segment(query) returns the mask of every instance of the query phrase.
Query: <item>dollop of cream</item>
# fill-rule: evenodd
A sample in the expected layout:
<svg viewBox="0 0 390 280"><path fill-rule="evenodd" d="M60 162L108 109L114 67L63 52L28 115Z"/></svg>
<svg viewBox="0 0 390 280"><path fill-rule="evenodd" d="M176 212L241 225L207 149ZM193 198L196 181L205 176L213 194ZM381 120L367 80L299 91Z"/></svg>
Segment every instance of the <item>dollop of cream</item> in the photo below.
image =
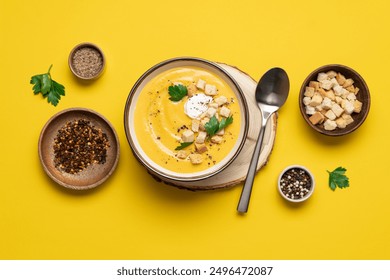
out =
<svg viewBox="0 0 390 280"><path fill-rule="evenodd" d="M190 118L195 119L200 118L201 115L208 110L208 105L213 99L213 98L202 93L198 93L189 98L185 104L184 105L184 111Z"/></svg>

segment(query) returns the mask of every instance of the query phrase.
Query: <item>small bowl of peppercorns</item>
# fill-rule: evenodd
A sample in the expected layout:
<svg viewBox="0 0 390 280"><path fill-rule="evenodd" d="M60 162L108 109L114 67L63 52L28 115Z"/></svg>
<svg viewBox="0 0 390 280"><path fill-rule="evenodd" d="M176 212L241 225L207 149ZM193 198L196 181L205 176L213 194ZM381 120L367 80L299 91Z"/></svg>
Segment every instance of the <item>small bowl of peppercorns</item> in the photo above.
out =
<svg viewBox="0 0 390 280"><path fill-rule="evenodd" d="M313 176L311 172L306 168L302 166L298 165L293 165L284 169L281 173L278 179L278 190L282 197L291 202L301 202L307 200L312 194L314 190L315 185L315 181Z"/></svg>

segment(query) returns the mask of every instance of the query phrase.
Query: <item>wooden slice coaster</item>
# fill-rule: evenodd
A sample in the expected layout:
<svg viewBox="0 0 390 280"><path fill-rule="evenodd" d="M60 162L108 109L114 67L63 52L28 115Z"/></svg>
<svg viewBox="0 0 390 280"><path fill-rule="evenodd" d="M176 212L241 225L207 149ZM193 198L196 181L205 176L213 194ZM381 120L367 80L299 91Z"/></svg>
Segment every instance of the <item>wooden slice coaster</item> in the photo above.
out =
<svg viewBox="0 0 390 280"><path fill-rule="evenodd" d="M249 110L249 129L245 145L233 163L220 173L210 178L193 182L187 182L167 179L154 176L157 180L162 181L170 185L177 187L195 191L200 190L211 190L225 188L239 184L245 180L249 165L259 133L261 124L261 114L259 109L255 100L255 91L257 84L257 82L247 74L235 67L221 63L217 63L223 68L235 79L241 88L245 96ZM258 172L268 161L268 159L272 151L276 134L277 120L277 113L275 113L268 121L264 135L264 138L261 152L257 167Z"/></svg>

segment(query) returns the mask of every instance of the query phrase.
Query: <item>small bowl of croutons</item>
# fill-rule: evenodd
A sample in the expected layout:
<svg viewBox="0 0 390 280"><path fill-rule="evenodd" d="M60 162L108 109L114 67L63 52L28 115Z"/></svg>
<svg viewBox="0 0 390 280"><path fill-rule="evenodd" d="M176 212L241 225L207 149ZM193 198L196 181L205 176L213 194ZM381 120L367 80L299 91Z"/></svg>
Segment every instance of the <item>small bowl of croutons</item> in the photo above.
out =
<svg viewBox="0 0 390 280"><path fill-rule="evenodd" d="M322 134L332 136L340 136L348 134L354 131L363 124L369 112L370 106L370 93L367 85L362 76L350 67L338 64L330 64L318 68L310 73L303 83L300 90L299 97L299 105L301 113L306 122L315 130Z"/></svg>

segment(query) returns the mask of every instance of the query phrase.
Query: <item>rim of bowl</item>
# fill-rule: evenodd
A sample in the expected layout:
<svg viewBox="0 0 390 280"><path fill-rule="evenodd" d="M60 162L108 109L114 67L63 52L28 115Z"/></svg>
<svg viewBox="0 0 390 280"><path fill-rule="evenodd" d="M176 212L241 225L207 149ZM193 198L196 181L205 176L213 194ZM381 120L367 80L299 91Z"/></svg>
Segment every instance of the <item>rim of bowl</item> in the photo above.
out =
<svg viewBox="0 0 390 280"><path fill-rule="evenodd" d="M351 133L357 129L363 124L367 117L370 110L371 99L370 94L369 88L363 77L355 70L348 66L341 64L327 64L317 68L309 73L302 84L299 93L299 105L301 114L309 126L318 132L324 135L331 136L342 136ZM364 113L363 111L363 116L360 121L354 124L353 127L348 128L348 126L344 129L340 129L336 131L326 131L322 129L318 126L313 124L309 121L304 109L302 102L305 88L313 78L311 77L315 74L324 71L334 70L334 68L344 69L347 71L351 72L358 77L359 81L363 86L367 94L367 100L368 100L367 104L362 104L366 106Z"/></svg>
<svg viewBox="0 0 390 280"><path fill-rule="evenodd" d="M183 182L197 181L209 178L219 173L230 165L238 155L242 149L244 145L248 131L249 123L249 115L247 102L240 86L239 85L230 74L216 63L205 59L194 57L189 57L178 57L165 60L153 66L141 75L132 88L128 96L125 107L124 118L124 123L126 136L133 153L139 162L151 172L161 177L175 181L185 181ZM179 173L164 168L156 163L154 164L161 168L159 169L155 168L149 161L154 162L150 159L144 158L138 150L134 140L135 136L132 136L129 119L130 109L134 96L138 89L148 76L157 70L172 63L180 62L181 61L187 61L191 63L199 63L197 66L202 68L202 64L212 68L226 77L227 80L232 84L235 89L234 91L240 101L241 116L245 117L240 121L243 125L240 143L235 145L235 152L232 154L229 153L230 158L222 165L216 164L218 168L214 167L212 172L207 172L210 168L194 173Z"/></svg>
<svg viewBox="0 0 390 280"><path fill-rule="evenodd" d="M308 199L313 194L315 187L315 181L314 176L311 171L306 168L305 166L299 165L289 165L291 166L287 166L280 174L278 178L278 182L277 187L278 185L278 190L281 196L288 201L295 203L303 202L304 201ZM309 175L311 179L312 185L310 190L308 194L302 198L298 199L293 199L289 198L282 192L280 182L283 175L289 170L294 168L301 169L307 172Z"/></svg>
<svg viewBox="0 0 390 280"><path fill-rule="evenodd" d="M101 76L105 68L106 63L106 59L104 54L101 48L95 44L90 42L82 42L84 43L80 43L73 48L70 53L68 59L68 64L71 71L76 77L82 80L92 80L96 79ZM89 77L85 77L78 74L75 70L73 64L73 58L76 51L85 47L89 47L94 49L98 51L101 54L102 58L102 66L100 70L96 75Z"/></svg>

